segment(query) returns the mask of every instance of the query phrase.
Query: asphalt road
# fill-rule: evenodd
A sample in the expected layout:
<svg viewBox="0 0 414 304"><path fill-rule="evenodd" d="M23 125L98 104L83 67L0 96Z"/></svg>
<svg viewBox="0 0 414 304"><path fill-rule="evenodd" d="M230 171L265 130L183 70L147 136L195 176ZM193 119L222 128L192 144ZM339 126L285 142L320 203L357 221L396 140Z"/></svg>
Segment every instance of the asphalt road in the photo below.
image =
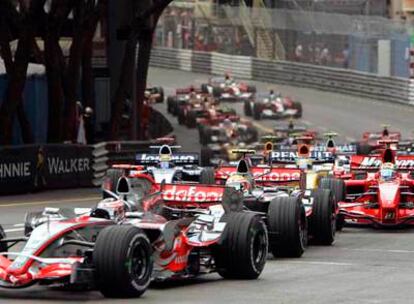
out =
<svg viewBox="0 0 414 304"><path fill-rule="evenodd" d="M38 286L20 290L0 290L0 303L142 303L354 303L412 303L414 298L414 253L413 230L386 230L347 228L338 234L336 243L330 247L312 247L299 259L274 259L270 257L261 278L256 281L227 281L214 274L194 280L153 285L141 299L125 300L105 300L98 292L72 293L53 290ZM259 90L267 90L271 87L296 97L302 101L304 106L304 122L320 131L336 131L349 140L357 139L363 129L379 129L381 123L388 123L397 129L401 129L406 136L410 136L413 109L402 105L390 105L386 103L306 89L257 83ZM40 210L45 206L92 206L99 197L99 189L77 189L16 196L0 197L0 222L11 237L21 234L24 214L28 211ZM185 86L192 82L200 83L206 80L206 75L158 69L152 69L150 73L150 83L163 85L169 92L176 87ZM176 124L176 120L172 119L179 141L186 150L199 150L197 134L195 130L188 130ZM271 121L260 121L260 126L264 131L275 123ZM233 104L239 112L242 108L240 104ZM163 111L166 105L158 105Z"/></svg>

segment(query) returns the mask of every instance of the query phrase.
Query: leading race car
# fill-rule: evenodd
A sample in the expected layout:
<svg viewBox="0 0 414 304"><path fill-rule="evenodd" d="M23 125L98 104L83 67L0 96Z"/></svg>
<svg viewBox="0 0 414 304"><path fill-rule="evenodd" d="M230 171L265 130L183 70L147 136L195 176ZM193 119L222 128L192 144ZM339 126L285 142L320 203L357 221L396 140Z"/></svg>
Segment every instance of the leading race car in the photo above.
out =
<svg viewBox="0 0 414 304"><path fill-rule="evenodd" d="M384 150L381 155L355 155L351 157L351 170L347 174L342 172L337 175L345 180L346 190L346 199L339 203L339 221L342 226L347 222L362 224L368 224L380 227L396 227L414 224L414 181L413 177L414 163L414 156L410 155L396 155L395 151L388 148Z"/></svg>
<svg viewBox="0 0 414 304"><path fill-rule="evenodd" d="M124 177L118 181L117 194L111 193L112 197L99 202L96 208L83 211L82 215L58 209L44 211L36 217L32 217L33 229L28 237L6 238L2 230L0 245L2 249L0 256L0 286L7 288L23 288L37 283L42 285L70 287L80 289L98 289L106 297L136 297L145 292L151 280L160 280L180 278L189 278L216 271L224 278L247 279L257 279L265 266L268 247L268 239L266 227L259 214L243 212L241 199L237 191L222 186L198 185L157 184L146 175L130 180ZM25 243L23 250L19 253L10 251L17 242Z"/></svg>
<svg viewBox="0 0 414 304"><path fill-rule="evenodd" d="M222 101L244 101L252 98L256 92L256 87L247 84L242 82L237 82L231 76L227 74L223 77L215 77L211 78L207 84L202 84L201 88L204 93L208 93L213 95L217 100Z"/></svg>
<svg viewBox="0 0 414 304"><path fill-rule="evenodd" d="M254 99L246 100L244 104L244 112L246 116L252 116L256 120L265 119L263 118L277 119L291 117L298 118L302 118L302 105L299 101L294 101L289 97L283 97L279 94L274 92L271 89L270 93L258 94L255 95Z"/></svg>

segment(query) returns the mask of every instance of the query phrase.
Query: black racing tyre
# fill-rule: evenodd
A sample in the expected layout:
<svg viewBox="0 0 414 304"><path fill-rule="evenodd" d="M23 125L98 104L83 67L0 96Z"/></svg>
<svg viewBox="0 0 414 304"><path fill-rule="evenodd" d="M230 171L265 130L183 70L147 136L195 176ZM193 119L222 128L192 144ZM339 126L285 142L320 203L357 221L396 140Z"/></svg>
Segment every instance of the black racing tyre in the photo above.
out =
<svg viewBox="0 0 414 304"><path fill-rule="evenodd" d="M200 176L199 181L201 184L215 184L215 171L213 168L209 167L208 168L204 168L201 172Z"/></svg>
<svg viewBox="0 0 414 304"><path fill-rule="evenodd" d="M205 94L208 94L209 93L208 84L201 84L201 92Z"/></svg>
<svg viewBox="0 0 414 304"><path fill-rule="evenodd" d="M173 114L173 109L175 101L175 98L172 96L168 96L167 99L167 112L171 114Z"/></svg>
<svg viewBox="0 0 414 304"><path fill-rule="evenodd" d="M269 205L268 214L268 222L270 250L275 257L301 257L305 250L307 245L307 221L304 207L299 197L279 197L274 199L273 199Z"/></svg>
<svg viewBox="0 0 414 304"><path fill-rule="evenodd" d="M202 124L198 125L199 142L201 145L202 143L202 139L204 135L204 131L205 129L204 125L200 125Z"/></svg>
<svg viewBox="0 0 414 304"><path fill-rule="evenodd" d="M211 141L212 132L210 128L208 127L204 127L200 128L200 142L202 145L206 145L210 143Z"/></svg>
<svg viewBox="0 0 414 304"><path fill-rule="evenodd" d="M248 85L247 88L247 92L252 93L256 93L257 91L257 90L256 86L250 85Z"/></svg>
<svg viewBox="0 0 414 304"><path fill-rule="evenodd" d="M4 239L6 238L6 234L1 224L0 227L0 240ZM0 243L0 252L6 252L8 251L7 244L3 243Z"/></svg>
<svg viewBox="0 0 414 304"><path fill-rule="evenodd" d="M200 159L201 165L202 167L206 167L211 165L211 159L213 156L213 152L210 148L206 147L202 147L204 148L201 148Z"/></svg>
<svg viewBox="0 0 414 304"><path fill-rule="evenodd" d="M293 102L293 109L297 109L297 113L294 116L294 118L301 118L302 116L303 111L302 106L303 105L299 102Z"/></svg>
<svg viewBox="0 0 414 304"><path fill-rule="evenodd" d="M165 90L161 87L156 87L156 92L160 95L159 98L156 99L156 102L159 103L163 103L164 101L165 96L164 91Z"/></svg>
<svg viewBox="0 0 414 304"><path fill-rule="evenodd" d="M43 212L42 211L38 211L36 212L27 212L25 216L24 225L24 234L25 236L29 236L35 227L34 227L36 223L34 222L38 219L42 217Z"/></svg>
<svg viewBox="0 0 414 304"><path fill-rule="evenodd" d="M256 102L255 104L254 102L253 109L253 117L255 120L259 120L261 119L262 109L262 105L260 103Z"/></svg>
<svg viewBox="0 0 414 304"><path fill-rule="evenodd" d="M343 227L344 229L345 223L345 218L343 214L338 214L336 220L336 230L338 231L342 231Z"/></svg>
<svg viewBox="0 0 414 304"><path fill-rule="evenodd" d="M103 187L104 185L105 189L115 193L119 178L123 176L125 172L121 169L108 169L104 178ZM103 192L102 194L104 199L106 198L110 198L111 196L104 191Z"/></svg>
<svg viewBox="0 0 414 304"><path fill-rule="evenodd" d="M223 278L236 279L257 279L263 270L266 262L268 249L268 236L266 227L264 223L258 215L252 213L238 212L232 212L225 215L222 220L227 223L220 243L213 252L217 271Z"/></svg>
<svg viewBox="0 0 414 304"><path fill-rule="evenodd" d="M189 128L196 128L197 126L197 116L196 112L192 111L190 111L187 113L186 126Z"/></svg>
<svg viewBox="0 0 414 304"><path fill-rule="evenodd" d="M244 105L244 112L245 116L251 117L253 115L252 111L251 102L250 100L245 100Z"/></svg>
<svg viewBox="0 0 414 304"><path fill-rule="evenodd" d="M223 89L219 87L213 87L212 92L213 97L217 98L221 97L222 92L223 94Z"/></svg>
<svg viewBox="0 0 414 304"><path fill-rule="evenodd" d="M105 297L120 298L139 297L144 293L150 284L153 267L151 243L143 231L136 227L129 225L118 225L104 228L99 234L96 241L93 254L93 261L96 271L96 281L98 289Z"/></svg>
<svg viewBox="0 0 414 304"><path fill-rule="evenodd" d="M357 143L356 146L356 154L361 155L366 155L370 154L373 150L374 148L371 146L367 144L361 143Z"/></svg>
<svg viewBox="0 0 414 304"><path fill-rule="evenodd" d="M335 203L335 207L337 210L338 206L338 203L344 201L346 196L346 189L344 180L335 178L325 177L320 180L319 184L319 188L323 189L327 189L331 190L331 192L334 198ZM343 227L343 223L340 222L338 217L336 223L337 231L340 231Z"/></svg>
<svg viewBox="0 0 414 304"><path fill-rule="evenodd" d="M326 189L316 189L312 194L313 200L312 213L309 220L309 232L314 242L321 245L331 245L335 241L336 223L336 214L335 203L334 199L330 190Z"/></svg>
<svg viewBox="0 0 414 304"><path fill-rule="evenodd" d="M186 123L186 117L185 112L183 108L178 108L178 121L179 125L185 125Z"/></svg>

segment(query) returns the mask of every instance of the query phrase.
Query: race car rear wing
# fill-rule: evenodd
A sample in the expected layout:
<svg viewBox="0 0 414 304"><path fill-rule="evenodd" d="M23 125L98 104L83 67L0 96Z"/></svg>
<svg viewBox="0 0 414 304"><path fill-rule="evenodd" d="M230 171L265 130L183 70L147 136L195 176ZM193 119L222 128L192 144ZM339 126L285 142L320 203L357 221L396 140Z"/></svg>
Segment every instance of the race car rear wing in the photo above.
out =
<svg viewBox="0 0 414 304"><path fill-rule="evenodd" d="M178 152L171 155L171 162L175 164L176 165L198 165L199 163L199 154L197 153L192 153ZM154 165L158 164L160 160L160 156L159 154L151 153L138 153L136 156L136 164L141 165Z"/></svg>
<svg viewBox="0 0 414 304"><path fill-rule="evenodd" d="M269 161L272 163L287 164L295 163L300 156L298 150L283 150L273 151L270 155ZM323 163L334 162L335 158L332 152L326 151L310 151L308 156L305 158L311 159L315 163Z"/></svg>
<svg viewBox="0 0 414 304"><path fill-rule="evenodd" d="M351 158L351 170L361 170L374 171L380 169L382 162L382 155L352 155ZM414 155L397 155L395 158L395 163L397 170L404 171L410 171L414 170Z"/></svg>
<svg viewBox="0 0 414 304"><path fill-rule="evenodd" d="M220 203L222 200L224 192L226 187L218 185L184 184L166 184L162 186L162 199L166 202L181 203L187 205L195 204L212 203Z"/></svg>
<svg viewBox="0 0 414 304"><path fill-rule="evenodd" d="M256 166L258 167L251 167L250 170L251 173L256 182L261 183L261 182L266 183L273 182L278 183L297 182L301 182L303 174L302 170L294 168L282 168L262 167ZM237 166L224 166L217 169L215 173L215 180L226 180L232 175L237 173Z"/></svg>

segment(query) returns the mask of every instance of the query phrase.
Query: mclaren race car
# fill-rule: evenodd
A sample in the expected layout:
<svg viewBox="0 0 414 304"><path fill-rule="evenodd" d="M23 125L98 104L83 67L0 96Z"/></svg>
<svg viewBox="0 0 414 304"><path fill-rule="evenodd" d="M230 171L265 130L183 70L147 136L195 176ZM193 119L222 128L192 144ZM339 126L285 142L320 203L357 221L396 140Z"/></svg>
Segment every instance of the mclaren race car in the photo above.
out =
<svg viewBox="0 0 414 304"><path fill-rule="evenodd" d="M263 118L277 119L291 117L298 118L302 118L302 105L300 102L294 101L289 97L283 97L279 94L276 94L271 91L269 94L257 94L254 99L246 100L244 104L244 112L246 116L252 116L256 120L265 119Z"/></svg>
<svg viewBox="0 0 414 304"><path fill-rule="evenodd" d="M222 101L243 101L248 100L252 98L256 92L256 87L249 85L245 83L236 81L228 75L224 77L215 77L211 78L207 84L202 84L201 88L204 93L208 93L213 95L217 100Z"/></svg>
<svg viewBox="0 0 414 304"><path fill-rule="evenodd" d="M266 226L258 214L243 211L241 196L235 190L221 186L202 185L157 184L146 175L130 180L124 177L119 180L116 193L110 193L112 197L99 202L95 208L83 211L80 215L72 211L46 210L31 218L32 230L29 236L14 238L7 238L1 229L0 278L0 287L11 288L23 288L37 283L42 285L70 287L80 289L98 289L106 297L136 297L144 293L152 280L161 280L181 278L189 278L216 271L224 278L247 279L256 279L264 269L268 248L268 238ZM12 250L16 243L24 243L23 250L16 252Z"/></svg>

